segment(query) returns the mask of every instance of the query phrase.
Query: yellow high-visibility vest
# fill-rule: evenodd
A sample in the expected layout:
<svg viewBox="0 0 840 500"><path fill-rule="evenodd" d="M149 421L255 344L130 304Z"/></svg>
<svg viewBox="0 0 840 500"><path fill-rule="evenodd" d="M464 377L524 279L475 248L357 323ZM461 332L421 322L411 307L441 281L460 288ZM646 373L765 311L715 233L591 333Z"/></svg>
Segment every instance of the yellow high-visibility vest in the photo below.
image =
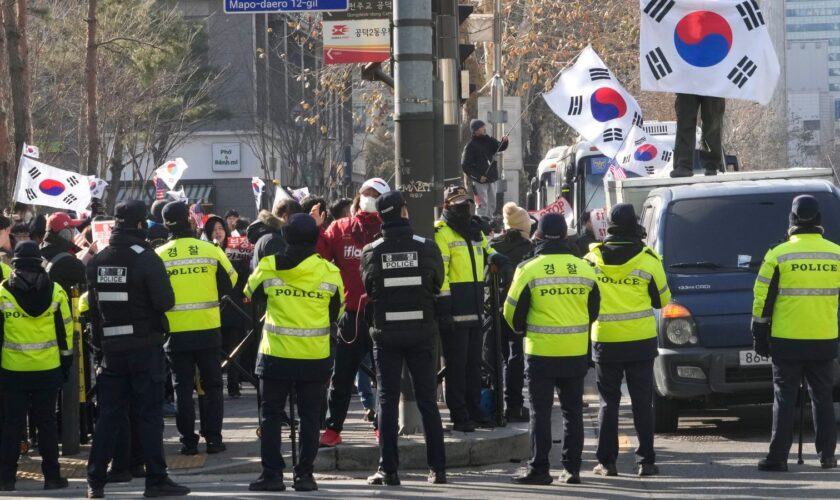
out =
<svg viewBox="0 0 840 500"><path fill-rule="evenodd" d="M193 238L178 238L168 242L155 250L163 261L175 295L176 305L166 313L171 333L218 329L221 325L219 306L220 299L216 280L217 270L220 266L231 280L231 286L237 281L237 274L222 249L208 242Z"/></svg>

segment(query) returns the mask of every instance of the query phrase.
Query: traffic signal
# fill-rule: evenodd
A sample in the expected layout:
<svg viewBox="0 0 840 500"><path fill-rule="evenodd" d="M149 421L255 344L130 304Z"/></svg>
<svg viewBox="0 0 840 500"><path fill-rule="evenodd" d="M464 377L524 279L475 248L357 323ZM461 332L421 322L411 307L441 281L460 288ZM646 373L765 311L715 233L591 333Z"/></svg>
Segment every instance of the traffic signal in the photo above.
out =
<svg viewBox="0 0 840 500"><path fill-rule="evenodd" d="M465 62L475 51L475 45L468 41L468 43L459 43L459 62L461 70L459 76L460 101L463 106L466 101L477 89L476 85L470 83L470 77L469 72L465 66ZM474 6L470 4L458 4L459 39L464 39L460 31L464 23L474 10Z"/></svg>

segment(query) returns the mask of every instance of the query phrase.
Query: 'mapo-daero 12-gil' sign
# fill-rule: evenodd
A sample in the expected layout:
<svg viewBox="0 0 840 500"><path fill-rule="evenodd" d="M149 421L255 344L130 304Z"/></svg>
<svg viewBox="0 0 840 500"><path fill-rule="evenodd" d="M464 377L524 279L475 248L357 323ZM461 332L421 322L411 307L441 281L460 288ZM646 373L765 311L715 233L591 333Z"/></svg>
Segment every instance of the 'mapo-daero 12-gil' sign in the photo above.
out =
<svg viewBox="0 0 840 500"><path fill-rule="evenodd" d="M214 143L212 146L212 171L241 171L240 150L240 143L235 143Z"/></svg>
<svg viewBox="0 0 840 500"><path fill-rule="evenodd" d="M224 0L224 11L229 14L238 13L246 14L280 12L344 11L348 9L348 4L349 0Z"/></svg>

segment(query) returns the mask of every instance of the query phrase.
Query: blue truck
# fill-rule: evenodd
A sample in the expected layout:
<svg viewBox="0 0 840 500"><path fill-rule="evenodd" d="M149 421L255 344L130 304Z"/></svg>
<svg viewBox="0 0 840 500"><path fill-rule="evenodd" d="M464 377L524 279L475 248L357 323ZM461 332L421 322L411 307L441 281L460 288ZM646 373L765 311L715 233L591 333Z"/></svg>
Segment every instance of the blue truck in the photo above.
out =
<svg viewBox="0 0 840 500"><path fill-rule="evenodd" d="M659 354L655 362L655 409L657 433L677 431L680 411L689 406L706 408L772 402L772 379L770 360L753 352L750 328L753 285L766 250L784 240L792 198L800 194L812 194L820 201L826 238L840 243L840 192L834 184L833 172L828 169L790 169L777 171L729 173L710 178L676 179L633 179L606 181L607 206L623 201L633 203L647 232L647 244L661 254L673 298L658 314ZM835 362L835 388L840 380L840 366Z"/></svg>

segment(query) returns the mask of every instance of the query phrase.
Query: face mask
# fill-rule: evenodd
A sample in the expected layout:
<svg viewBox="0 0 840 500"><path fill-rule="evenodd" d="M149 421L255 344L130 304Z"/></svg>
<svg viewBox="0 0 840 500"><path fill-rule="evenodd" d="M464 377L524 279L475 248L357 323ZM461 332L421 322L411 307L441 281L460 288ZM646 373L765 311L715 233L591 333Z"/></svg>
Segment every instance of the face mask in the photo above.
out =
<svg viewBox="0 0 840 500"><path fill-rule="evenodd" d="M360 199L359 207L363 212L370 213L377 213L376 206L376 198L371 197L362 195Z"/></svg>
<svg viewBox="0 0 840 500"><path fill-rule="evenodd" d="M465 204L456 205L452 207L452 211L459 217L464 218L468 218L471 216L471 212L470 207L468 203L463 203Z"/></svg>

